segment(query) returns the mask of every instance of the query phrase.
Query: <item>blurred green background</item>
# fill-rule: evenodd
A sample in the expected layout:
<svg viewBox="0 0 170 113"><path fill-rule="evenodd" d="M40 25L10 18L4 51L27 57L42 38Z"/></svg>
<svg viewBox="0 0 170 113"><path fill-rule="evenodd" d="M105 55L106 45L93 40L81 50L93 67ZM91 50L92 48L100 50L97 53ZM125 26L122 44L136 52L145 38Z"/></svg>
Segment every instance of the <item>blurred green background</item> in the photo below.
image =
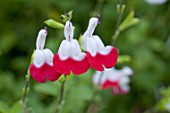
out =
<svg viewBox="0 0 170 113"><path fill-rule="evenodd" d="M22 89L25 84L25 77L30 60L31 55L35 47L36 38L39 30L45 27L44 21L50 18L62 22L60 15L68 11L72 10L74 11L72 20L73 24L76 28L74 38L78 38L80 34L83 34L87 27L88 21L95 11L99 12L101 16L101 24L96 28L95 33L100 36L105 45L111 44L113 34L115 32L118 15L116 10L116 6L119 1L117 0L43 0L1 0L0 3L0 77L0 113L22 113L21 105L19 103L22 93ZM114 43L119 50L119 55L128 55L132 58L130 62L120 63L115 66L120 67L126 65L130 66L135 71L130 85L132 90L126 95L120 95L112 96L111 90L100 91L96 108L98 113L156 113L153 109L156 104L161 99L160 88L167 87L170 85L170 4L169 0L165 3L160 5L151 5L142 0L124 0L126 7L125 11L123 15L123 20L132 9L135 11L135 16L140 19L140 23L137 25L129 28L122 32ZM91 78L95 70L90 69L87 73L78 77L74 76L69 79L66 84L65 103L62 110L62 113L84 113L92 96L93 88L93 84ZM53 113L56 106L58 94L59 92L60 82L57 81L53 83L48 82L44 84L37 83L31 78L30 85L29 83L30 88L27 99L27 103L30 113ZM57 52L59 45L64 38L63 34L63 30L58 30L50 28L48 30L48 36L46 40L46 47L50 48L55 53ZM158 110L159 113L166 112Z"/></svg>

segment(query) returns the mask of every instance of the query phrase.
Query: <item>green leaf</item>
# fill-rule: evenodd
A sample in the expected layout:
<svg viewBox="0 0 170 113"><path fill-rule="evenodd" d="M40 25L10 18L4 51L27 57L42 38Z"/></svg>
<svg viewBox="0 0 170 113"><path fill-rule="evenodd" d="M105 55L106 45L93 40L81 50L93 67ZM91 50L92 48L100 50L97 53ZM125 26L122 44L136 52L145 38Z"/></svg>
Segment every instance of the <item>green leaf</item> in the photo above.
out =
<svg viewBox="0 0 170 113"><path fill-rule="evenodd" d="M52 19L49 19L43 22L50 27L57 29L63 29L64 27L64 25L63 24L56 21Z"/></svg>
<svg viewBox="0 0 170 113"><path fill-rule="evenodd" d="M62 15L60 16L63 22L67 22L69 18L65 15Z"/></svg>
<svg viewBox="0 0 170 113"><path fill-rule="evenodd" d="M126 29L131 26L136 25L139 21L139 19L138 18L134 18L134 11L132 10L121 24L120 23L119 30L122 31Z"/></svg>
<svg viewBox="0 0 170 113"><path fill-rule="evenodd" d="M14 105L12 106L12 110L11 113L22 113L22 106L20 102L18 102L14 103Z"/></svg>
<svg viewBox="0 0 170 113"><path fill-rule="evenodd" d="M53 82L47 82L44 84L36 84L34 88L35 90L41 93L48 94L46 95L56 96L57 95L59 91L60 85L58 82L59 81L54 81L56 82L51 83Z"/></svg>
<svg viewBox="0 0 170 113"><path fill-rule="evenodd" d="M0 113L10 113L10 109L8 104L3 101L0 101Z"/></svg>
<svg viewBox="0 0 170 113"><path fill-rule="evenodd" d="M71 20L72 18L73 10L72 10L68 12L69 19Z"/></svg>
<svg viewBox="0 0 170 113"><path fill-rule="evenodd" d="M117 63L119 63L130 62L131 61L131 57L128 55L122 55L118 57L118 59Z"/></svg>

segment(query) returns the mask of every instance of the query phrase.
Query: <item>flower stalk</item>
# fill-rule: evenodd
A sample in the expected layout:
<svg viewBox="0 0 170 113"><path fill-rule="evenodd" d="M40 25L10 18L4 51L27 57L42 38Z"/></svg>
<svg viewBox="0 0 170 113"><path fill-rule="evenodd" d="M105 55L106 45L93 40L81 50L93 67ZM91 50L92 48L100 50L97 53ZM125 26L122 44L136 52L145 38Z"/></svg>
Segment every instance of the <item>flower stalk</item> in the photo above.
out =
<svg viewBox="0 0 170 113"><path fill-rule="evenodd" d="M116 40L120 33L120 31L119 27L121 23L123 11L125 7L125 6L122 2L122 0L120 0L118 6L117 4L118 16L117 20L116 29L114 35L113 34L112 39L113 41L111 42L114 42Z"/></svg>
<svg viewBox="0 0 170 113"><path fill-rule="evenodd" d="M30 74L28 69L26 77L25 87L23 89L22 98L21 102L24 113L28 113L28 110L25 102L28 91L29 87Z"/></svg>
<svg viewBox="0 0 170 113"><path fill-rule="evenodd" d="M64 97L65 89L66 75L64 75L64 79L61 84L60 94L58 99L57 106L56 108L55 113L60 113L62 107L64 103Z"/></svg>
<svg viewBox="0 0 170 113"><path fill-rule="evenodd" d="M101 76L99 77L97 81L98 85L94 85L92 96L91 101L90 101L86 111L85 113L93 113L96 111L92 111L92 107L93 107L96 101L96 98L99 92L100 88L99 88L103 75L102 77L103 73L104 72L101 72Z"/></svg>

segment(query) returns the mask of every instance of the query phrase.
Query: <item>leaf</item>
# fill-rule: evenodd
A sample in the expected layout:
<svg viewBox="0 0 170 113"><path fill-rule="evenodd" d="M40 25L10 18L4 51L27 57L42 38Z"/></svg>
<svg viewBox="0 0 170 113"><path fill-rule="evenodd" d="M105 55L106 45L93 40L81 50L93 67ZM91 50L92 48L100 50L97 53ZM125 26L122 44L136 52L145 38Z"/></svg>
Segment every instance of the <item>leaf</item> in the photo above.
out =
<svg viewBox="0 0 170 113"><path fill-rule="evenodd" d="M0 101L0 113L10 113L10 109L8 104L2 101Z"/></svg>
<svg viewBox="0 0 170 113"><path fill-rule="evenodd" d="M59 81L54 81L56 82L51 83L53 82L47 82L44 84L39 84L35 85L34 89L39 92L42 93L53 96L56 96L58 94L60 85L58 82Z"/></svg>
<svg viewBox="0 0 170 113"><path fill-rule="evenodd" d="M22 106L20 102L18 102L14 103L14 105L12 106L12 110L11 113L22 113Z"/></svg>
<svg viewBox="0 0 170 113"><path fill-rule="evenodd" d="M131 57L128 55L120 55L118 58L117 64L118 63L130 62L131 61Z"/></svg>
<svg viewBox="0 0 170 113"><path fill-rule="evenodd" d="M72 16L73 10L69 11L69 12L64 14L60 16L63 21L63 22L67 22L67 21L72 19Z"/></svg>
<svg viewBox="0 0 170 113"><path fill-rule="evenodd" d="M139 19L138 18L134 18L134 11L132 10L121 24L120 23L119 30L122 31L126 29L131 26L136 25L139 21Z"/></svg>
<svg viewBox="0 0 170 113"><path fill-rule="evenodd" d="M64 25L63 24L56 21L52 19L49 19L43 22L50 27L57 29L64 29Z"/></svg>
<svg viewBox="0 0 170 113"><path fill-rule="evenodd" d="M68 12L69 19L71 20L72 18L73 10L72 10Z"/></svg>

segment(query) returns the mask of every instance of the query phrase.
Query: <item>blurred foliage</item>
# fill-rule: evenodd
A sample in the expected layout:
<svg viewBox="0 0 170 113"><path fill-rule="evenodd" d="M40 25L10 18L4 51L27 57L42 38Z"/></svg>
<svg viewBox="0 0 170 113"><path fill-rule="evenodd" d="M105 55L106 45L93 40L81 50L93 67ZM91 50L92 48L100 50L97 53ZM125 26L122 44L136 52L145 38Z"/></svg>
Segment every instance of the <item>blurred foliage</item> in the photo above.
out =
<svg viewBox="0 0 170 113"><path fill-rule="evenodd" d="M25 81L25 77L31 56L32 53L35 48L35 44L38 31L45 26L44 21L51 18L59 22L63 23L59 16L63 13L72 10L74 11L72 19L75 30L74 38L78 38L86 30L89 18L97 11L101 16L101 24L95 29L95 34L98 34L106 45L111 44L112 37L116 29L117 18L118 16L116 9L116 5L120 1L116 0L49 0L48 1L42 0L2 0L0 3L0 24L1 28L0 33L0 113L22 113L20 102L22 91ZM99 113L141 113L148 111L151 113L153 108L160 99L161 98L160 91L161 87L168 87L170 84L170 50L169 52L170 44L170 14L169 16L170 8L170 3L168 0L165 4L159 5L151 5L142 0L124 0L126 7L122 16L124 20L132 8L136 13L135 17L141 18L138 25L131 27L121 32L114 44L119 50L119 55L126 55L118 59L121 63L119 63L115 66L119 68L125 65L128 65L132 67L134 71L134 75L132 78L130 94L122 95L112 96L110 90L105 90L100 92L96 108ZM93 70L90 70L83 75L77 76L72 75L67 81L66 85L65 102L61 113L80 113L85 112L92 97L93 87L91 78L94 72ZM53 83L48 82L44 84L36 83L31 77L30 90L28 94L27 103L30 113L53 113L57 101L58 93L59 95L60 80ZM57 52L59 45L63 39L63 30L58 30L49 28L49 34L47 38L46 47L50 48L55 53Z"/></svg>

